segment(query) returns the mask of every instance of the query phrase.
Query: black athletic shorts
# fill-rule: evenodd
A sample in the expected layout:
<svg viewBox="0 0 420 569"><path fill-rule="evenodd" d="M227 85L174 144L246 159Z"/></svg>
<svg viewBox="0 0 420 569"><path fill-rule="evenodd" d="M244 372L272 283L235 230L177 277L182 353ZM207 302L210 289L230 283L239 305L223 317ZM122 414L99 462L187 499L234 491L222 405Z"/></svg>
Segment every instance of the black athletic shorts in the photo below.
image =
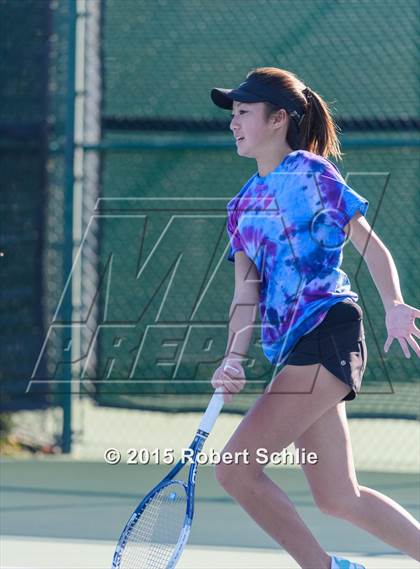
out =
<svg viewBox="0 0 420 569"><path fill-rule="evenodd" d="M363 322L363 311L357 303L349 299L345 299L332 306L328 311L323 321L313 330L299 339L283 365L307 365L320 363L339 379L349 386L351 390L343 400L353 400L360 391L363 375L366 368L367 354Z"/></svg>

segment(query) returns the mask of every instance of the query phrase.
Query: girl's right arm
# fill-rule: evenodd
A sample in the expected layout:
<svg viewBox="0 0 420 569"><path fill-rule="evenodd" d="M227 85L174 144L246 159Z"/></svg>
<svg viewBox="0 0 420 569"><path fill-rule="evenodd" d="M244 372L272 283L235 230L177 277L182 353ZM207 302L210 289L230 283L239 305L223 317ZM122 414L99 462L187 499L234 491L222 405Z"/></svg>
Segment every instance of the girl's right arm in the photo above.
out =
<svg viewBox="0 0 420 569"><path fill-rule="evenodd" d="M242 365L246 358L250 343L253 335L254 325L257 315L259 300L259 290L260 278L254 264L243 251L237 251L235 255L235 290L229 313L229 332L226 353L221 365L214 373L212 383L214 388L222 386L230 393L235 393L241 390L245 384L245 376ZM225 395L225 401L229 401L232 397Z"/></svg>
<svg viewBox="0 0 420 569"><path fill-rule="evenodd" d="M224 360L235 361L242 363L245 361L253 333L254 322L257 316L259 301L259 294L260 278L255 265L242 250L235 253L235 287L234 294L229 313L229 332L226 353Z"/></svg>

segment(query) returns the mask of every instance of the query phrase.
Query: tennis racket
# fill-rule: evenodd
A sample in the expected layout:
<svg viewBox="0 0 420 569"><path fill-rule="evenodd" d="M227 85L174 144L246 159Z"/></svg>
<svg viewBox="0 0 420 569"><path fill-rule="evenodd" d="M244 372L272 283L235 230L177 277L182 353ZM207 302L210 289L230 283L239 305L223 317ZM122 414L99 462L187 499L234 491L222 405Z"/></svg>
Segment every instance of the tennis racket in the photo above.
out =
<svg viewBox="0 0 420 569"><path fill-rule="evenodd" d="M179 473L186 463L181 459L160 483L151 490L140 503L128 521L119 539L113 558L112 569L171 569L175 567L188 540L194 512L194 499L197 469L197 455L201 450L224 404L222 388L217 388L210 401L201 421L195 436L190 446L192 463L189 469L187 482L175 480L175 476ZM232 366L226 365L224 369Z"/></svg>

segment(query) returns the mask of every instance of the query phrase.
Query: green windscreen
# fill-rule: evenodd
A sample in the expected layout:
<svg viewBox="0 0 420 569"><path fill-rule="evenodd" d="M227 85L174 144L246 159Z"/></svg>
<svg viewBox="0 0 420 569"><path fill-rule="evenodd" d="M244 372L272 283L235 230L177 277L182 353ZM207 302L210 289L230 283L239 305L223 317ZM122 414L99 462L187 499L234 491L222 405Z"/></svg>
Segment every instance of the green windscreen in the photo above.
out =
<svg viewBox="0 0 420 569"><path fill-rule="evenodd" d="M1 80L0 85L0 185L1 189L0 212L1 221L0 240L1 257L0 328L1 357L0 374L0 410L44 407L48 400L48 386L36 386L28 398L25 392L32 370L44 338L42 274L43 258L42 254L47 152L47 112L48 42L49 10L47 2L30 1L0 3L1 54L0 61Z"/></svg>
<svg viewBox="0 0 420 569"><path fill-rule="evenodd" d="M98 366L95 379L96 398L99 404L145 409L196 410L204 408L212 391L209 381L226 348L228 314L233 291L234 265L226 260L226 205L255 170L255 161L238 157L229 137L228 115L213 105L208 95L212 87L233 87L240 83L254 66L277 66L294 72L327 100L342 131L344 160L337 165L350 186L369 200L368 221L389 249L397 265L405 302L418 306L418 289L415 276L419 165L416 132L418 125L418 78L414 45L418 27L418 4L413 1L330 2L322 1L304 3L250 0L245 3L213 1L157 3L126 0L122 11L119 0L107 0L102 38L104 75L102 175L100 266L101 281L100 300L104 327L100 330ZM415 385L420 375L416 358L406 359L397 341L386 355L383 350L386 338L383 304L367 267L350 242L345 247L343 269L348 274L364 313L368 358L362 394L347 407L350 416L416 418L419 409ZM243 412L271 378L273 370L262 352L258 325L249 352L246 390L228 407L231 412Z"/></svg>

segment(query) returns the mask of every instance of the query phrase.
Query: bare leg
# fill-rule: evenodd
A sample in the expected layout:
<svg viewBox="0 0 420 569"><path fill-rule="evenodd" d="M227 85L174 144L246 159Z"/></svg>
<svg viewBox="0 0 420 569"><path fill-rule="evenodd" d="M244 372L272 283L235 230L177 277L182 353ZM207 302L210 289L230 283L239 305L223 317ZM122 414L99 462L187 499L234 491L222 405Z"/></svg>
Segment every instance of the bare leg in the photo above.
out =
<svg viewBox="0 0 420 569"><path fill-rule="evenodd" d="M244 418L223 451L238 452L248 449L250 456L250 464L221 464L216 466L216 476L221 484L262 528L285 549L289 552L302 569L330 569L331 559L307 527L286 494L271 481L263 472L263 466L256 461L256 449L265 448L269 453L283 450L301 435L329 409L334 406L348 393L349 389L322 366L318 364L306 366L285 366L267 390L257 401Z"/></svg>
<svg viewBox="0 0 420 569"><path fill-rule="evenodd" d="M295 441L295 446L317 453L319 459L316 465L307 464L302 466L311 488L315 500L321 510L328 514L345 519L364 529L390 545L420 561L420 525L410 513L392 499L377 491L363 486L359 486L354 466L349 430L344 402L340 404L326 413Z"/></svg>
<svg viewBox="0 0 420 569"><path fill-rule="evenodd" d="M330 569L331 559L315 538L298 513L293 504L288 497L269 477L263 473L248 484L242 482L238 484L238 478L235 489L229 488L229 484L223 486L251 517L276 541L294 558L301 568L308 569Z"/></svg>

